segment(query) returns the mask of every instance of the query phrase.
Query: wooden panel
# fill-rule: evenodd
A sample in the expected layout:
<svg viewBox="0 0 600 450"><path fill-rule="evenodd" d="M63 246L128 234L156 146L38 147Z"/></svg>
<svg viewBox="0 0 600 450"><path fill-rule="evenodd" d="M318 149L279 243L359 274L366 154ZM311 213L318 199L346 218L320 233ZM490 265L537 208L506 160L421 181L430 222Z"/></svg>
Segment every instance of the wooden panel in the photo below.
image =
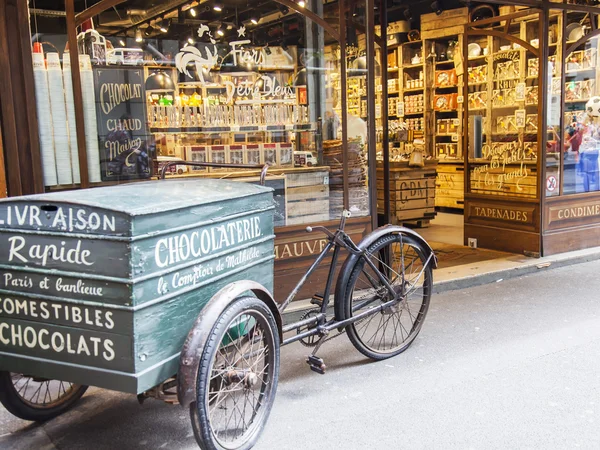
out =
<svg viewBox="0 0 600 450"><path fill-rule="evenodd" d="M529 253L540 253L540 235L537 233L513 230L489 226L469 224L465 224L464 232L465 240L465 245L468 245L468 238L476 238L478 243L478 247L502 251L522 254L526 252Z"/></svg>
<svg viewBox="0 0 600 450"><path fill-rule="evenodd" d="M570 228L574 228L593 225L600 225L600 192L577 195L571 195L546 199L544 214L544 231L556 230Z"/></svg>
<svg viewBox="0 0 600 450"><path fill-rule="evenodd" d="M465 181L464 170L464 166L456 164L439 164L437 168L435 203L436 207L458 208L462 209L464 206L464 185Z"/></svg>
<svg viewBox="0 0 600 450"><path fill-rule="evenodd" d="M275 243L275 274L274 291L275 299L279 302L283 302L313 262L326 243L324 235L317 232L307 233L304 226L276 228L275 232L276 236ZM327 276L330 258L326 258L298 294L297 300L311 298L314 293L322 293ZM356 243L370 230L371 224L371 216L352 218L347 221L346 231ZM318 222L311 225L322 225L334 230L339 225L339 221ZM340 253L338 270L347 255Z"/></svg>
<svg viewBox="0 0 600 450"><path fill-rule="evenodd" d="M542 255L547 256L559 253L578 250L600 246L600 226L588 227L569 229L565 229L547 233L542 236L542 240L543 246Z"/></svg>
<svg viewBox="0 0 600 450"><path fill-rule="evenodd" d="M507 230L520 230L534 232L539 232L540 218L540 207L535 201L527 202L523 202L516 200L508 200L498 197L487 196L483 197L467 196L465 203L465 223L496 227L506 229L507 239L512 231Z"/></svg>

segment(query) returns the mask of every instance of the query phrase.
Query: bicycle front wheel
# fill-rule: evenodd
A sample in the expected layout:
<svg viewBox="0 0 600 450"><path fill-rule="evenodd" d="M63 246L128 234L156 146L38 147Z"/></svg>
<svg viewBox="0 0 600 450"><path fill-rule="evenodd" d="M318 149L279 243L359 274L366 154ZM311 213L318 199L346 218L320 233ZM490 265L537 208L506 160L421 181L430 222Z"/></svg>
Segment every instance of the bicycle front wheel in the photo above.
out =
<svg viewBox="0 0 600 450"><path fill-rule="evenodd" d="M417 242L409 236L391 233L381 237L372 244L352 268L344 298L344 319L348 319L388 303L387 307L364 317L349 325L346 329L350 340L357 350L369 358L380 360L395 356L408 348L420 331L429 307L432 287L432 263L428 263L426 254ZM393 295L377 273L383 276L395 291ZM367 257L377 268L377 272L366 262Z"/></svg>
<svg viewBox="0 0 600 450"><path fill-rule="evenodd" d="M195 436L200 447L205 450L244 450L252 448L258 439L270 413L276 391L279 371L279 335L273 314L263 302L253 297L242 297L231 303L221 314L213 328L205 346L198 370L197 393L197 401L190 405L192 423Z"/></svg>

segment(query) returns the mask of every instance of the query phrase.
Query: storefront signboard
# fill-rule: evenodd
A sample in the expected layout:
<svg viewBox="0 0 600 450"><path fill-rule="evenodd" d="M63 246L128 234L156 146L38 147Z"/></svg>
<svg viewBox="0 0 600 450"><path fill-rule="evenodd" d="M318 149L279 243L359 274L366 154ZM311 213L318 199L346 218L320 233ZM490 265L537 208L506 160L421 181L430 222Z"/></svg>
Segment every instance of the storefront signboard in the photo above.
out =
<svg viewBox="0 0 600 450"><path fill-rule="evenodd" d="M94 78L98 134L103 181L113 181L123 179L142 179L151 177L151 167L149 155L150 145L150 136L147 129L146 105L143 72L142 68L124 68L100 67L94 69Z"/></svg>

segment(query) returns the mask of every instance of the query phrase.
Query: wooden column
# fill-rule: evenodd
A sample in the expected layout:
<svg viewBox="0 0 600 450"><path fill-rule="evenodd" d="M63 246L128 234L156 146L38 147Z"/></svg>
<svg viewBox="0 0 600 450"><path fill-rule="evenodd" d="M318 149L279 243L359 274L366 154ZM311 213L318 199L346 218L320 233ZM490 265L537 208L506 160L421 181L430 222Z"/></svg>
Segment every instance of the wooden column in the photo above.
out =
<svg viewBox="0 0 600 450"><path fill-rule="evenodd" d="M30 39L29 18L27 2L23 0L6 0L0 3L0 76L2 80L0 84L0 108L2 112L2 134L5 159L5 167L0 168L6 175L7 192L11 196L44 192L36 111Z"/></svg>

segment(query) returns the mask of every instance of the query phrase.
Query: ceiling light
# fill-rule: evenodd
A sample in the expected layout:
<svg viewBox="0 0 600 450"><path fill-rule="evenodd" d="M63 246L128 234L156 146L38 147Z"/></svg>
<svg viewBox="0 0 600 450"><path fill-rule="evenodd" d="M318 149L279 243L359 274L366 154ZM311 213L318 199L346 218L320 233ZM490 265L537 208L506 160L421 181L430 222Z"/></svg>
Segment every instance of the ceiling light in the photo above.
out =
<svg viewBox="0 0 600 450"><path fill-rule="evenodd" d="M431 9L438 15L440 15L442 13L442 9L441 2L442 1L436 0L431 3Z"/></svg>
<svg viewBox="0 0 600 450"><path fill-rule="evenodd" d="M250 20L251 23L255 25L259 24L258 23L258 19L254 17L251 17Z"/></svg>
<svg viewBox="0 0 600 450"><path fill-rule="evenodd" d="M224 31L220 28L218 28L216 32L219 36L224 36Z"/></svg>
<svg viewBox="0 0 600 450"><path fill-rule="evenodd" d="M150 25L145 29L144 34L147 38L148 37L152 35L155 31L154 27L151 25Z"/></svg>
<svg viewBox="0 0 600 450"><path fill-rule="evenodd" d="M164 20L161 23L160 28L159 28L162 33L167 33L171 24L170 18L168 21Z"/></svg>
<svg viewBox="0 0 600 450"><path fill-rule="evenodd" d="M223 5L219 3L215 3L213 7L214 10L220 12L223 10Z"/></svg>
<svg viewBox="0 0 600 450"><path fill-rule="evenodd" d="M305 6L305 2L301 0L301 1L298 2L298 6L302 8L306 7Z"/></svg>
<svg viewBox="0 0 600 450"><path fill-rule="evenodd" d="M190 45L192 45L196 42L195 41L192 37L189 37L188 40L187 40Z"/></svg>
<svg viewBox="0 0 600 450"><path fill-rule="evenodd" d="M141 43L143 39L142 37L142 33L140 29L138 27L135 32L135 41L139 43L140 41Z"/></svg>
<svg viewBox="0 0 600 450"><path fill-rule="evenodd" d="M120 45L124 47L126 46L126 44L124 40L122 39L120 39L119 42Z"/></svg>
<svg viewBox="0 0 600 450"><path fill-rule="evenodd" d="M195 9L192 6L189 11L191 16L194 17L196 17L197 13Z"/></svg>

